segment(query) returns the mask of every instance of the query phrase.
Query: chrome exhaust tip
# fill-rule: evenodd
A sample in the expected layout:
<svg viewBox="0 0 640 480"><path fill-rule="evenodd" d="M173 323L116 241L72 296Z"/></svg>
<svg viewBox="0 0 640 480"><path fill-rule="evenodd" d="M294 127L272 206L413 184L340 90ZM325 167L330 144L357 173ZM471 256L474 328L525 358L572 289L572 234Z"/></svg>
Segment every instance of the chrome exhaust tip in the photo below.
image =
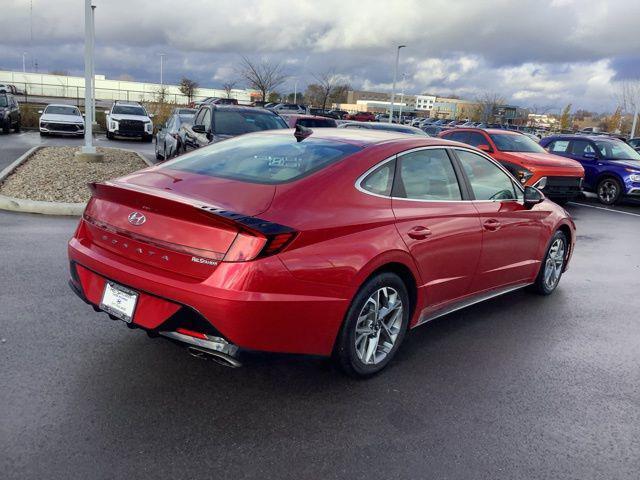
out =
<svg viewBox="0 0 640 480"><path fill-rule="evenodd" d="M238 346L228 342L224 338L206 335L206 338L199 338L175 331L158 332L162 336L187 344L189 354L200 359L210 359L221 365L233 368L241 367L242 363L237 359Z"/></svg>
<svg viewBox="0 0 640 480"><path fill-rule="evenodd" d="M243 366L237 359L233 357L220 352L214 351L210 351L202 349L195 347L188 347L188 351L190 355L196 358L200 359L205 360L209 359L223 366L231 368L237 368Z"/></svg>

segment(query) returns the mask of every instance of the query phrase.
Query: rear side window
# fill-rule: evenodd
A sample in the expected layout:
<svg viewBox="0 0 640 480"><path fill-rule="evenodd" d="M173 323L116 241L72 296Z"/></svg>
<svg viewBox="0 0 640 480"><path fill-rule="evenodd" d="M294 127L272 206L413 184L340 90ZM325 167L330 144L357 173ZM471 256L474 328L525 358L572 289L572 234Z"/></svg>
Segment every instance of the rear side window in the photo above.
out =
<svg viewBox="0 0 640 480"><path fill-rule="evenodd" d="M395 160L386 163L371 173L361 182L360 186L367 191L375 194L387 196L391 194L394 176L395 166Z"/></svg>
<svg viewBox="0 0 640 480"><path fill-rule="evenodd" d="M559 153L567 153L568 148L569 144L569 140L556 140L552 142L547 147L550 152Z"/></svg>
<svg viewBox="0 0 640 480"><path fill-rule="evenodd" d="M165 163L162 168L177 170L253 183L277 184L295 180L310 174L337 162L361 150L358 146L329 140L308 138L301 142L297 141L293 135L273 135L265 134L253 136L240 136L215 143L182 156L175 160Z"/></svg>
<svg viewBox="0 0 640 480"><path fill-rule="evenodd" d="M399 177L394 186L394 196L396 197L419 200L444 201L462 200L459 184L451 162L444 149L426 149L405 154L399 157Z"/></svg>

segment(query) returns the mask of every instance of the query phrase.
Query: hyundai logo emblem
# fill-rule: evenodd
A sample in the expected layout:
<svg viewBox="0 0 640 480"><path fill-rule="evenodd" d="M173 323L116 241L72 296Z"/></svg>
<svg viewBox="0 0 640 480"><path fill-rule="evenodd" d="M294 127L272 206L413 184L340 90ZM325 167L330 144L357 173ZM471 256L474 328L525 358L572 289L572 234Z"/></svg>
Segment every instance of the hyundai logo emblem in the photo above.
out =
<svg viewBox="0 0 640 480"><path fill-rule="evenodd" d="M146 219L145 215L141 213L137 212L133 211L135 212L130 213L128 217L128 221L133 225L139 226L145 223Z"/></svg>

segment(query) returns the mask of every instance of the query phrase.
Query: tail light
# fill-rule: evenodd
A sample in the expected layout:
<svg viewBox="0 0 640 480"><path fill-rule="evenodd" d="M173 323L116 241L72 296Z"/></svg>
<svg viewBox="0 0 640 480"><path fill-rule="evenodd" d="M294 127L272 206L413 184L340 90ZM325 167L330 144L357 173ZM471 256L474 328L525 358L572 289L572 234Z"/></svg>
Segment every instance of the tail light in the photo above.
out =
<svg viewBox="0 0 640 480"><path fill-rule="evenodd" d="M239 262L248 261L277 254L284 250L293 240L298 233L294 231L269 235L264 235L257 233L245 231L239 233L227 252L222 261L227 262Z"/></svg>

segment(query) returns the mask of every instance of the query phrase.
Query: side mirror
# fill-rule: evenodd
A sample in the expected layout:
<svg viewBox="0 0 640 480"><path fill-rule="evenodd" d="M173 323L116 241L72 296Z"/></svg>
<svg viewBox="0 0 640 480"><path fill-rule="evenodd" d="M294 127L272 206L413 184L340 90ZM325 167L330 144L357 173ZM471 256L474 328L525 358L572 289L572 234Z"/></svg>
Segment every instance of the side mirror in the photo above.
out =
<svg viewBox="0 0 640 480"><path fill-rule="evenodd" d="M583 154L583 158L590 159L596 159L597 157L596 153L594 152L584 152Z"/></svg>
<svg viewBox="0 0 640 480"><path fill-rule="evenodd" d="M84 117L86 116L85 113L82 113L81 116Z"/></svg>
<svg viewBox="0 0 640 480"><path fill-rule="evenodd" d="M544 199L544 195L537 188L530 186L525 186L524 193L524 204L525 208L530 209L535 205L541 203Z"/></svg>
<svg viewBox="0 0 640 480"><path fill-rule="evenodd" d="M38 110L38 112L39 114L43 114L43 110Z"/></svg>
<svg viewBox="0 0 640 480"><path fill-rule="evenodd" d="M192 128L193 132L198 133L206 133L205 126L203 125L193 125Z"/></svg>
<svg viewBox="0 0 640 480"><path fill-rule="evenodd" d="M152 113L148 115L150 119L151 118L154 118L154 114Z"/></svg>
<svg viewBox="0 0 640 480"><path fill-rule="evenodd" d="M485 144L479 144L477 148L487 153L492 153L493 151L491 147L489 145Z"/></svg>

